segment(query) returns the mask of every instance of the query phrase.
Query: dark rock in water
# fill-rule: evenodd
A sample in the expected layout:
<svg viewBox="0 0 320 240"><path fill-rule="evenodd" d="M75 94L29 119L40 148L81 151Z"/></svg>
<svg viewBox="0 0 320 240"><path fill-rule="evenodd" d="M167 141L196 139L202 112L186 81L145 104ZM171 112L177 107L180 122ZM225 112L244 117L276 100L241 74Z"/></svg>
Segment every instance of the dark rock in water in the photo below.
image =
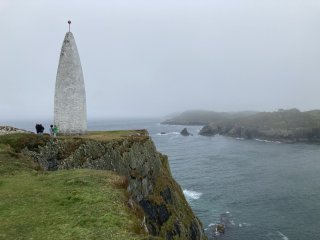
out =
<svg viewBox="0 0 320 240"><path fill-rule="evenodd" d="M221 234L225 234L226 226L224 224L218 223L219 224L215 224L211 227L213 227L212 230L212 238L208 238L211 239L216 240L218 239L222 239L220 238Z"/></svg>
<svg viewBox="0 0 320 240"><path fill-rule="evenodd" d="M233 218L230 212L225 212L220 215L220 220L219 222L215 224L209 225L209 227L212 227L210 231L213 231L207 234L212 235L212 239L220 239L221 234L225 234L227 228L232 228L234 225Z"/></svg>
<svg viewBox="0 0 320 240"><path fill-rule="evenodd" d="M166 132L162 132L159 134L163 135L167 133Z"/></svg>
<svg viewBox="0 0 320 240"><path fill-rule="evenodd" d="M225 226L222 224L217 224L216 227L216 231L220 233L225 233Z"/></svg>
<svg viewBox="0 0 320 240"><path fill-rule="evenodd" d="M188 136L193 135L189 133L187 129L188 128L185 128L179 133L183 136Z"/></svg>

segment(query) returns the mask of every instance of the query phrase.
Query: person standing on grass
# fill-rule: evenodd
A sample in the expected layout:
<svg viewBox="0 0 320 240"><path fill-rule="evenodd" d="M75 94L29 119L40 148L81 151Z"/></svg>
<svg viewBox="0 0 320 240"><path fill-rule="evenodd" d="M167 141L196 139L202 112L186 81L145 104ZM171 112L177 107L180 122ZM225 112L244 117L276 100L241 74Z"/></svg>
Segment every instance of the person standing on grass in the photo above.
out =
<svg viewBox="0 0 320 240"><path fill-rule="evenodd" d="M44 128L42 124L38 124L38 122L35 127L36 129L37 134L38 134L42 135L44 131Z"/></svg>
<svg viewBox="0 0 320 240"><path fill-rule="evenodd" d="M54 132L53 134L53 125L50 125L50 136L53 136Z"/></svg>
<svg viewBox="0 0 320 240"><path fill-rule="evenodd" d="M42 124L41 123L39 127L40 129L40 134L42 135L44 131L44 128Z"/></svg>
<svg viewBox="0 0 320 240"><path fill-rule="evenodd" d="M40 134L40 124L37 123L35 126L36 130L36 133L39 134Z"/></svg>
<svg viewBox="0 0 320 240"><path fill-rule="evenodd" d="M55 124L53 128L53 136L56 137L58 133L58 128Z"/></svg>

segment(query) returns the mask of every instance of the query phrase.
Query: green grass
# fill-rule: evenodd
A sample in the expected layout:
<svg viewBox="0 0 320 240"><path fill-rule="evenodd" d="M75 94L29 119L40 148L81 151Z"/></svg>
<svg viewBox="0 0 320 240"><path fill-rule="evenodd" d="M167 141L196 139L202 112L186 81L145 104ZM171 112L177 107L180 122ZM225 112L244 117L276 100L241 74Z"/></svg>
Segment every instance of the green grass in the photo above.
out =
<svg viewBox="0 0 320 240"><path fill-rule="evenodd" d="M104 142L109 142L113 140L131 139L138 140L144 140L148 138L148 132L145 130L119 130L115 131L90 131L83 135L62 135L55 138L51 137L48 135L41 135L26 133L16 133L4 135L0 135L0 145L11 145L13 152L19 153L22 149L27 148L33 151L38 151L39 147L44 146L50 141L63 140L72 140L72 145L76 147L77 146L82 143L83 140L90 139L97 141Z"/></svg>
<svg viewBox="0 0 320 240"><path fill-rule="evenodd" d="M0 143L0 239L96 239L133 240L146 239L145 235L140 233L139 219L130 210L127 206L127 198L123 178L109 171L89 170L90 169L67 170L52 172L38 172L32 169L32 162L16 154L6 145Z"/></svg>
<svg viewBox="0 0 320 240"><path fill-rule="evenodd" d="M84 135L79 136L82 137L80 138L99 140L97 141L109 141L113 140L122 139L130 137L138 137L143 138L147 136L147 135L145 130L117 130L115 131L91 131Z"/></svg>
<svg viewBox="0 0 320 240"><path fill-rule="evenodd" d="M114 130L112 131L89 131L85 134L81 135L58 135L58 139L90 139L102 142L108 142L114 140L118 140L131 138L135 138L144 139L148 138L148 134L146 130ZM14 139L19 139L22 135L12 134L10 135L17 135L15 136L10 137ZM4 138L0 136L0 144L1 142L1 138ZM16 144L15 141L14 144ZM4 137L7 138L9 137Z"/></svg>

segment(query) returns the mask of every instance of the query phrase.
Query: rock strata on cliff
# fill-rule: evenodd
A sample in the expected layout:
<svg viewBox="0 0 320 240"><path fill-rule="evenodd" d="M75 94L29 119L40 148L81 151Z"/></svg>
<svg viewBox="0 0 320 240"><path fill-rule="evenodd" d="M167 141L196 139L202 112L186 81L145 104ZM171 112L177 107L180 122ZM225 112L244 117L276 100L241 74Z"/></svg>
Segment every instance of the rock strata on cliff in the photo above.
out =
<svg viewBox="0 0 320 240"><path fill-rule="evenodd" d="M23 140L26 144L20 144L20 149L16 149L35 161L44 170L52 171L62 169L69 169L84 168L106 170L111 170L126 177L128 184L129 199L128 204L134 210L141 215L142 226L150 235L169 240L174 239L198 240L203 239L207 239L203 231L201 223L193 213L184 196L180 187L171 176L167 157L158 152L146 131L140 131L127 137L119 138L111 140L107 138L102 138L103 134L96 135L100 137L90 137L90 135L82 137L64 137L55 139L45 136L28 135L32 139L27 141Z"/></svg>

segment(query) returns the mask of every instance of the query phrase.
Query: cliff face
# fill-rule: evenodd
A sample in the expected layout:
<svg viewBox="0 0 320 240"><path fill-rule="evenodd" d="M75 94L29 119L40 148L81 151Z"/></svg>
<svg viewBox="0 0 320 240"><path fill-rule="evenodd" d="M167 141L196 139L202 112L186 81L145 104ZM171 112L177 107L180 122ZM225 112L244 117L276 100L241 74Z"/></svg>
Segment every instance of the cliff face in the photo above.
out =
<svg viewBox="0 0 320 240"><path fill-rule="evenodd" d="M111 170L121 175L126 176L128 186L127 189L129 193L129 206L141 215L142 222L142 226L150 235L160 237L167 240L176 239L187 239L194 240L207 239L203 232L201 223L193 213L184 196L180 187L171 176L167 157L157 152L156 148L146 132L140 131L139 133L123 138L105 141L100 139L87 137L69 137L54 139L45 136L33 141L27 141L21 152L32 159L39 164L40 168L51 171L62 169L87 168L92 169Z"/></svg>

